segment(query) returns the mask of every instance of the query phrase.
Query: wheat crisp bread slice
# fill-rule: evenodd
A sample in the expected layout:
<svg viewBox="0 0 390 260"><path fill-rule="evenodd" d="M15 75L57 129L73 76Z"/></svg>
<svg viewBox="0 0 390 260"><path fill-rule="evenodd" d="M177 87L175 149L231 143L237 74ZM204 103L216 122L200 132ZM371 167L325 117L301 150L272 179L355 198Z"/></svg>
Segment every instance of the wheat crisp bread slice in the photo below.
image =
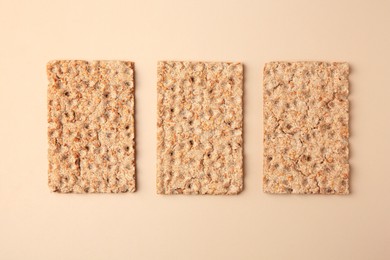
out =
<svg viewBox="0 0 390 260"><path fill-rule="evenodd" d="M349 130L348 126L349 118L349 105L348 101L349 85L348 79L349 67L347 63L337 62L333 63L319 62L270 62L265 65L264 70L263 95L264 100L264 161L263 190L268 193L327 194L349 194L349 153L348 144Z"/></svg>
<svg viewBox="0 0 390 260"><path fill-rule="evenodd" d="M132 62L122 61L98 61L62 60L47 63L47 71L49 83L48 90L48 131L49 149L48 153L49 163L49 186L52 191L64 193L111 193L134 192L136 188L135 171L134 126L134 71Z"/></svg>
<svg viewBox="0 0 390 260"><path fill-rule="evenodd" d="M241 63L219 62L193 62L163 61L158 63L158 105L157 188L158 194L210 194L215 195L239 193L243 189L242 121L243 67Z"/></svg>

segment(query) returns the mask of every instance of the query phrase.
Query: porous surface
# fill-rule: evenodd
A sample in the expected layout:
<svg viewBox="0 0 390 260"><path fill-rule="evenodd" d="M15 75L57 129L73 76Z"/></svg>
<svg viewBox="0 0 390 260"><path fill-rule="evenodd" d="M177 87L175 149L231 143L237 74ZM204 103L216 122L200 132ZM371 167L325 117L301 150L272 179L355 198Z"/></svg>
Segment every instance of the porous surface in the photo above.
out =
<svg viewBox="0 0 390 260"><path fill-rule="evenodd" d="M239 63L205 62L170 62L158 62L158 140L157 193L162 194L237 194L243 189L242 120L243 72L243 66Z"/></svg>
<svg viewBox="0 0 390 260"><path fill-rule="evenodd" d="M47 64L47 72L49 81L48 96L49 186L52 191L64 193L109 193L132 192L136 189L135 176L134 123L134 94L133 63L122 61L52 61Z"/></svg>
<svg viewBox="0 0 390 260"><path fill-rule="evenodd" d="M348 80L349 68L348 63L302 62L272 62L266 64L264 70L263 95L264 99L264 164L263 187L265 192L272 193L349 194L348 136L349 106L348 100L349 84Z"/></svg>

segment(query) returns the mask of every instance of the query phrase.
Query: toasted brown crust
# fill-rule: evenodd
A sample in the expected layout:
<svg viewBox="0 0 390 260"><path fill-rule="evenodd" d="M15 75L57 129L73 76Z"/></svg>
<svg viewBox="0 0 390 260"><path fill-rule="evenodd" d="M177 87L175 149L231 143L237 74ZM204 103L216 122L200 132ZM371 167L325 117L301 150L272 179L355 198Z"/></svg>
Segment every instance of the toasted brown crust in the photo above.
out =
<svg viewBox="0 0 390 260"><path fill-rule="evenodd" d="M107 193L134 192L136 187L135 178L134 121L134 94L133 63L122 61L52 61L47 64L47 72L49 81L48 96L49 186L52 191L66 193L70 192L81 193Z"/></svg>
<svg viewBox="0 0 390 260"><path fill-rule="evenodd" d="M158 62L158 136L157 193L162 194L237 194L243 189L242 128L243 65L239 63L205 62L171 62Z"/></svg>
<svg viewBox="0 0 390 260"><path fill-rule="evenodd" d="M348 112L349 108L348 99L349 85L348 81L349 67L346 63L306 62L273 62L265 64L263 89L264 103L264 167L263 188L266 193L310 193L333 194L349 194L349 186L348 139L349 135L348 123L349 119Z"/></svg>

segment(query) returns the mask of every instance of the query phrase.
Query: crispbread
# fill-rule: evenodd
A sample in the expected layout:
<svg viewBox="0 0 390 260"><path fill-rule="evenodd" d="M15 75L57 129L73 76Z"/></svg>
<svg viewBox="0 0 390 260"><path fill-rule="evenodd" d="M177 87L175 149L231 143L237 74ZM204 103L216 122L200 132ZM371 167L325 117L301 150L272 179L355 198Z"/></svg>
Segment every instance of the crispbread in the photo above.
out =
<svg viewBox="0 0 390 260"><path fill-rule="evenodd" d="M306 62L270 62L265 65L264 72L263 94L264 102L264 165L263 188L266 193L310 193L333 194L349 194L349 186L348 139L349 135L348 124L349 118L348 113L349 107L348 99L349 85L348 81L349 67L346 63Z"/></svg>
<svg viewBox="0 0 390 260"><path fill-rule="evenodd" d="M217 62L185 62L166 61L158 63L158 136L157 193L162 194L237 194L242 190L243 184L242 125L243 66L239 63Z"/></svg>
<svg viewBox="0 0 390 260"><path fill-rule="evenodd" d="M134 192L136 187L135 178L134 124L134 94L133 63L122 61L52 61L47 64L47 72L49 81L48 96L49 186L52 191L66 193L70 192L81 193L107 193Z"/></svg>

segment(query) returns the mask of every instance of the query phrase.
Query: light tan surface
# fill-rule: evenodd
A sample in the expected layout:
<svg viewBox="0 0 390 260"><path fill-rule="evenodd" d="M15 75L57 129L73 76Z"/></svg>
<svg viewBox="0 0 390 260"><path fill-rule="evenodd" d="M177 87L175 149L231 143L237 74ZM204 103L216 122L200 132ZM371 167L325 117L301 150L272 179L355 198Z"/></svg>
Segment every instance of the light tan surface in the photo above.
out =
<svg viewBox="0 0 390 260"><path fill-rule="evenodd" d="M390 203L389 138L390 82L389 71L390 51L389 18L390 1L376 1L221 1L125 1L8 1L1 0L0 8L0 259L281 259L301 260L306 259L382 259L390 259ZM47 90L46 63L52 59L129 60L135 62L136 104L137 192L129 194L52 194L47 187ZM156 196L156 92L158 60L241 61L244 65L245 88L244 95L244 190L237 196ZM262 72L265 63L274 60L310 60L345 61L350 64L350 134L351 194L347 196L270 195L262 192L263 145Z"/></svg>
<svg viewBox="0 0 390 260"><path fill-rule="evenodd" d="M336 62L269 62L264 66L263 93L264 146L263 157L263 190L268 193L349 194L348 136L349 104L348 100L349 86L348 78L349 68L348 63Z"/></svg>
<svg viewBox="0 0 390 260"><path fill-rule="evenodd" d="M163 61L158 63L157 104L157 193L162 194L195 194L228 195L237 194L242 191L243 183L242 125L243 67L241 63L223 62L215 62Z"/></svg>
<svg viewBox="0 0 390 260"><path fill-rule="evenodd" d="M78 60L70 61L52 61L47 64L48 86L48 157L49 161L48 170L48 183L51 191L66 193L72 192L79 193L109 193L134 192L136 188L135 177L134 119L134 76L133 63L124 61L82 61Z"/></svg>

